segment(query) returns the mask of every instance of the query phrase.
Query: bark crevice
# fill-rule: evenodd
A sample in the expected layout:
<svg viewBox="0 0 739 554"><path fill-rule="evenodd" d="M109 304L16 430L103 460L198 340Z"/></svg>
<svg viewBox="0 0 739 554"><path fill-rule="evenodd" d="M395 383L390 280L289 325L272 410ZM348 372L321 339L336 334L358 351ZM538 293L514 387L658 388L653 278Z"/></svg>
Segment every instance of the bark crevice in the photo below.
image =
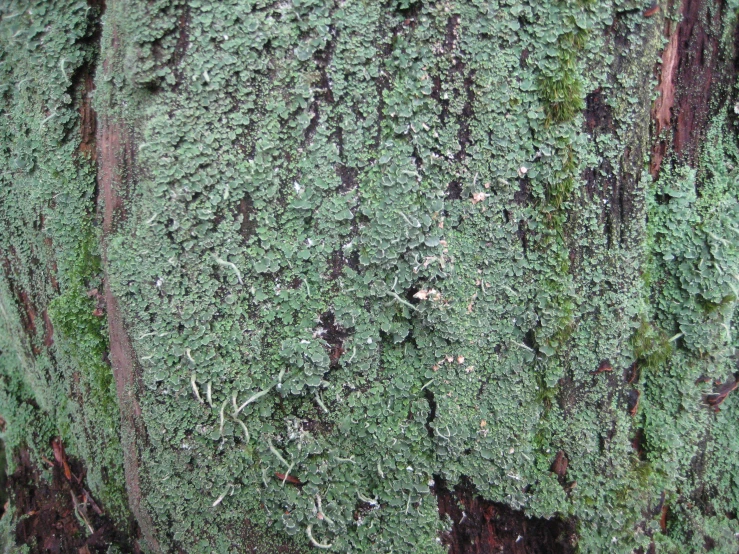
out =
<svg viewBox="0 0 739 554"><path fill-rule="evenodd" d="M662 53L662 59L657 90L659 94L652 111L653 129L653 144L649 171L653 178L657 179L664 157L673 153L677 161L688 163L691 167L696 167L709 122L726 104L737 75L737 62L736 49L722 46L723 21L727 20L730 8L724 0L683 0L678 9L681 19L677 24L666 18L664 35L670 40Z"/></svg>
<svg viewBox="0 0 739 554"><path fill-rule="evenodd" d="M557 518L547 519L531 517L502 503L491 502L479 496L472 484L464 478L452 491L437 475L435 488L440 516L451 520L452 526L450 531L442 535L442 542L456 554L485 554L493 552L565 554L575 553L577 544L576 523L574 519L564 520Z"/></svg>

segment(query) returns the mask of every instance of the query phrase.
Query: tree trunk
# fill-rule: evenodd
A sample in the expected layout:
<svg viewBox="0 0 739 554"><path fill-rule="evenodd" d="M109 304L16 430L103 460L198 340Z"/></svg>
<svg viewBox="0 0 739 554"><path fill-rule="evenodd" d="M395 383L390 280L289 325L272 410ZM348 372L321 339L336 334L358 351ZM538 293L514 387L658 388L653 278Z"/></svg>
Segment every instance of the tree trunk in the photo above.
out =
<svg viewBox="0 0 739 554"><path fill-rule="evenodd" d="M415 552L736 552L739 547L739 409L734 315L739 289L739 153L736 134L737 0L591 0L426 2L206 0L8 0L0 10L0 137L0 419L10 499L0 524L0 546L27 545L30 552Z"/></svg>

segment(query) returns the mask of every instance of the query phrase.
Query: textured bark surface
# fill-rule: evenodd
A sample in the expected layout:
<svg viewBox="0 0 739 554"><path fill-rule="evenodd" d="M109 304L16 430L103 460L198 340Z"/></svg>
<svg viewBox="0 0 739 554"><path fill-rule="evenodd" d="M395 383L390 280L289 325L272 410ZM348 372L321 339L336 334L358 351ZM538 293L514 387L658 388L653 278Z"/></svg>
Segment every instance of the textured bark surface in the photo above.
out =
<svg viewBox="0 0 739 554"><path fill-rule="evenodd" d="M89 553L94 552L107 552L111 544L125 544L129 541L104 514L85 487L84 470L78 463L68 461L62 450L57 463L50 462L53 468L51 480L43 479L25 451L21 451L15 463L16 469L7 482L17 511L26 517L16 524L13 537L18 545L28 545L30 552L60 554L71 552Z"/></svg>
<svg viewBox="0 0 739 554"><path fill-rule="evenodd" d="M297 552L328 551L419 553L737 551L739 457L735 311L739 276L739 151L736 144L737 6L733 0L667 0L650 5L631 0L556 2L380 2L144 0L61 0L0 6L0 269L0 425L9 463L9 508L0 521L0 548L25 545L33 552Z"/></svg>
<svg viewBox="0 0 739 554"><path fill-rule="evenodd" d="M733 15L731 5L726 2L708 2L704 0L684 0L673 7L680 16L679 22L665 21L665 37L669 40L661 55L662 62L657 90L659 95L655 101L653 113L655 142L649 171L656 179L664 156L669 150L677 155L679 160L686 161L692 166L696 167L710 118L717 114L735 84L737 71L736 43L737 37L736 31L731 31L732 43L722 44L722 21Z"/></svg>

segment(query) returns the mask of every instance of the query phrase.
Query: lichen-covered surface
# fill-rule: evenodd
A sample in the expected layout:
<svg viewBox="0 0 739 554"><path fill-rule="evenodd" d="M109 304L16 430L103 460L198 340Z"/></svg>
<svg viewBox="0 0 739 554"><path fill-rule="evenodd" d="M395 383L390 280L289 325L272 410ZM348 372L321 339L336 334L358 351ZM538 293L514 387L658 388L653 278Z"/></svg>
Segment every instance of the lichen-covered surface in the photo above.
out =
<svg viewBox="0 0 739 554"><path fill-rule="evenodd" d="M96 6L51 2L3 8L3 118L0 305L3 309L0 406L9 453L25 445L39 462L58 434L90 468L101 468L95 491L123 516L122 477L144 550L219 552L439 552L458 545L459 510L438 507L436 494L464 480L482 497L531 517L567 520L530 528L568 531L565 547L585 552L738 550L739 393L732 394L736 335L732 324L739 283L739 192L733 85L735 3L689 0L656 9L633 0L387 2L109 0L103 17L99 63L94 37ZM85 75L95 67L96 144L86 132ZM654 107L660 136L649 135L655 89L661 76L660 90L676 94L678 110ZM689 116L681 85L708 107ZM672 41L679 47L663 73L654 63ZM107 305L108 326L95 302Z"/></svg>
<svg viewBox="0 0 739 554"><path fill-rule="evenodd" d="M119 415L112 376L106 359L108 343L105 315L98 303L102 274L99 245L100 233L94 224L95 205L94 124L89 107L94 67L97 56L99 8L77 1L43 2L7 2L0 9L0 330L0 431L5 442L9 474L16 472L18 456L26 449L44 478L51 481L52 438L59 437L71 455L86 463L86 485L93 495L125 531L128 515L119 432ZM6 522L15 510L8 510Z"/></svg>

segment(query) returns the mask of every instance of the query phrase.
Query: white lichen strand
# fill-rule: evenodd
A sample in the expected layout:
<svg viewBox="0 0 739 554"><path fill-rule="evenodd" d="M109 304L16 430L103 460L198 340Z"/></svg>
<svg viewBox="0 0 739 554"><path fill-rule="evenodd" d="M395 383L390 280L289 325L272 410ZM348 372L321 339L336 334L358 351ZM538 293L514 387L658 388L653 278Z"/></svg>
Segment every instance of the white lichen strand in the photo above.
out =
<svg viewBox="0 0 739 554"><path fill-rule="evenodd" d="M196 372L192 372L191 375L191 380L190 378L191 386L195 397L202 405L203 401L203 400L200 395L196 380L197 376L196 377Z"/></svg>
<svg viewBox="0 0 739 554"><path fill-rule="evenodd" d="M313 538L312 531L313 525L309 524L306 528L306 533L312 545L318 548L325 549L330 549L332 546L332 544L328 544L320 543Z"/></svg>
<svg viewBox="0 0 739 554"><path fill-rule="evenodd" d="M255 394L248 399L240 406L234 411L234 416L238 415L245 407L254 402L258 400L264 396L269 393L269 391L277 384L275 383L269 387Z"/></svg>
<svg viewBox="0 0 739 554"><path fill-rule="evenodd" d="M234 484L229 484L224 492L212 503L212 507L215 507L219 505L225 498L229 493L229 492L233 493L234 488Z"/></svg>
<svg viewBox="0 0 739 554"><path fill-rule="evenodd" d="M224 260L219 257L214 255L214 258L217 264L228 267L232 269L236 275L239 284L243 286L242 274L234 263Z"/></svg>

